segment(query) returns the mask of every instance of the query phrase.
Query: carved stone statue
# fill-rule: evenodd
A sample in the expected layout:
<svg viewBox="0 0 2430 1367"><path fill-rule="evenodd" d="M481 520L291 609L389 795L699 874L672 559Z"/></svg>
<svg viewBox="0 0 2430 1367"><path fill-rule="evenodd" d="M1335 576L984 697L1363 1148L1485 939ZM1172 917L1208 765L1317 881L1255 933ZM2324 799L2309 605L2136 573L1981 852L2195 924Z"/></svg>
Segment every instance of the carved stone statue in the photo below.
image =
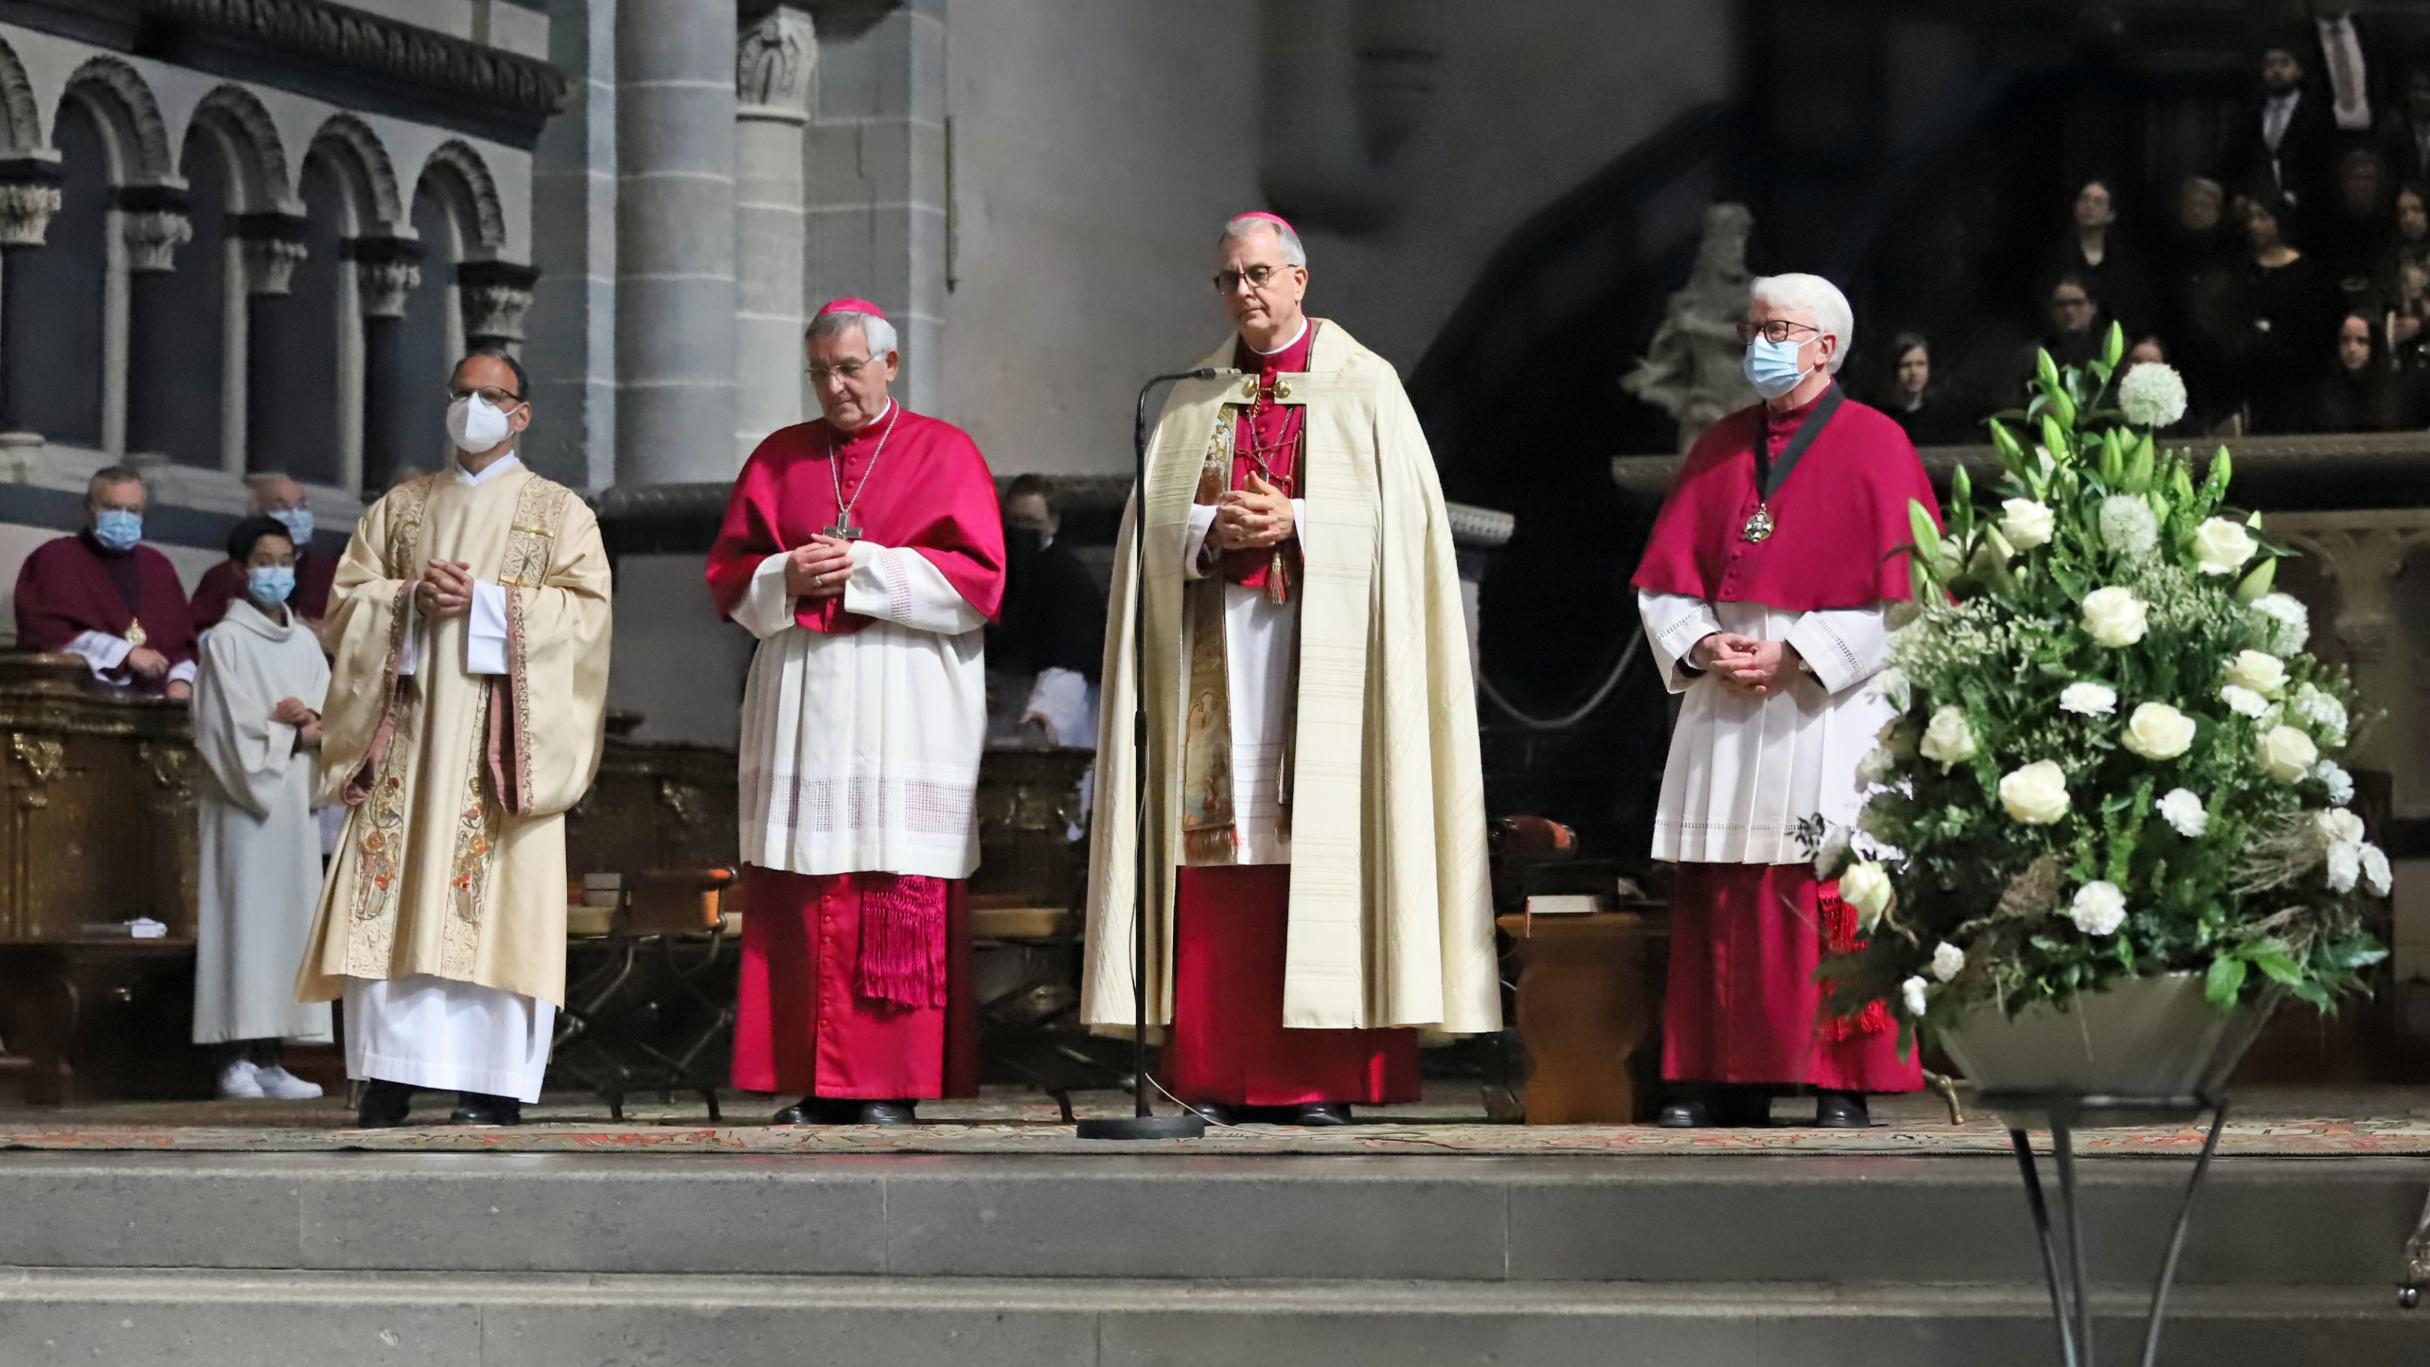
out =
<svg viewBox="0 0 2430 1367"><path fill-rule="evenodd" d="M1744 204L1724 203L1709 207L1697 258L1688 281L1669 297L1664 317L1637 367L1620 381L1623 390L1672 415L1679 425L1679 447L1684 452L1714 420L1758 399L1740 371L1744 348L1735 332L1749 305L1752 276L1745 259L1753 217Z"/></svg>

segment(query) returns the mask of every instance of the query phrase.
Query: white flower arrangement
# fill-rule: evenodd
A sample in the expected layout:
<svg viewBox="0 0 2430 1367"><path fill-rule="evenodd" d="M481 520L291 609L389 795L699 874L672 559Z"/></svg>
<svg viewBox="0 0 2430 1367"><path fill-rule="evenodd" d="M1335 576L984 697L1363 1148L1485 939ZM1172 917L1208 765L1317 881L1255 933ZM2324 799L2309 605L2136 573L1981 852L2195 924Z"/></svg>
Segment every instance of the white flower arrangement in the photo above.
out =
<svg viewBox="0 0 2430 1367"><path fill-rule="evenodd" d="M1936 711L1928 723L1919 746L1919 752L1923 758L1939 763L1946 768L1973 758L1978 751L1963 708L1945 705Z"/></svg>
<svg viewBox="0 0 2430 1367"><path fill-rule="evenodd" d="M2204 521L2195 531L2191 542L2198 572L2205 575L2220 576L2234 574L2244 566L2259 549L2259 544L2244 526L2226 519L2213 517Z"/></svg>
<svg viewBox="0 0 2430 1367"><path fill-rule="evenodd" d="M1999 528L2008 546L2015 552L2020 553L2040 548L2051 541L2055 525L2055 514L2046 504L2027 498L2010 498L2002 503L2003 514Z"/></svg>
<svg viewBox="0 0 2430 1367"><path fill-rule="evenodd" d="M2145 362L2131 367L2119 379L2117 390L2118 405L2129 423L2146 429L2164 429L2182 420L2188 405L2187 389L2179 372L2165 363Z"/></svg>
<svg viewBox="0 0 2430 1367"><path fill-rule="evenodd" d="M2098 644L2113 649L2121 649L2139 643L2149 631L2149 605L2127 588L2119 586L2104 586L2086 595L2081 606L2081 621L2088 635Z"/></svg>

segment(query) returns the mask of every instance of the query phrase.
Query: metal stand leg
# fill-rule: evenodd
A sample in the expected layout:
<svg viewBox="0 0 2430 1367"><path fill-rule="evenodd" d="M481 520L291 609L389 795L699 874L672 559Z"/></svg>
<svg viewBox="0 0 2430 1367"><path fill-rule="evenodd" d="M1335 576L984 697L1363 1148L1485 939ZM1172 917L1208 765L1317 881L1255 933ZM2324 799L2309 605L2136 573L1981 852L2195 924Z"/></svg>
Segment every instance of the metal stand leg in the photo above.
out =
<svg viewBox="0 0 2430 1367"><path fill-rule="evenodd" d="M2066 1367L2080 1367L2072 1325L2073 1319L2059 1272L2049 1212L2028 1132L2023 1129L2011 1129L2010 1135L2026 1190L2028 1203L2037 1233L2042 1262L2062 1351L2062 1359Z"/></svg>
<svg viewBox="0 0 2430 1367"><path fill-rule="evenodd" d="M2430 1284L2430 1201L2426 1201L2420 1220L2405 1247L2406 1266L2398 1297L2401 1309L2412 1310L2419 1305L2425 1284Z"/></svg>
<svg viewBox="0 0 2430 1367"><path fill-rule="evenodd" d="M2195 1198L2214 1153L2227 1116L2227 1105L2223 1099L2215 1108L2212 1122L2182 1199L2158 1281L2150 1303L2142 1362L2149 1367L2157 1361L2157 1351L2164 1320L2165 1308L2188 1229Z"/></svg>

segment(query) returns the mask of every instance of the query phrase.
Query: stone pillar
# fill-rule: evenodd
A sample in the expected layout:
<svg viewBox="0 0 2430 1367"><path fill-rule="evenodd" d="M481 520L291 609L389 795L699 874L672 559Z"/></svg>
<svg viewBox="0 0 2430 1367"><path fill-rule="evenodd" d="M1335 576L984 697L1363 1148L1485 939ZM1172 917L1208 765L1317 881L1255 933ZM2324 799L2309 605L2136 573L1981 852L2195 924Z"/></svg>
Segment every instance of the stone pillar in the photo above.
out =
<svg viewBox="0 0 2430 1367"><path fill-rule="evenodd" d="M0 163L0 446L40 446L41 436L23 431L27 396L34 378L32 365L21 363L20 350L31 346L35 321L26 315L22 291L10 287L28 253L43 246L50 220L62 207L62 173L55 161L17 160Z"/></svg>
<svg viewBox="0 0 2430 1367"><path fill-rule="evenodd" d="M801 421L813 404L804 384L805 258L804 166L809 80L816 58L816 37L810 16L798 9L779 6L742 33L736 60L737 109L736 256L738 285L737 370L738 463L769 431Z"/></svg>
<svg viewBox="0 0 2430 1367"><path fill-rule="evenodd" d="M829 0L819 6L818 76L807 163L806 297L814 301L841 295L866 296L888 312L900 336L905 371L894 392L914 409L935 404L943 393L941 345L946 288L946 37L944 0Z"/></svg>
<svg viewBox="0 0 2430 1367"><path fill-rule="evenodd" d="M408 238L382 237L355 239L347 244L347 256L354 262L364 341L364 441L359 457L349 463L342 458L338 478L341 488L360 492L385 484L397 467L401 454L394 448L398 417L412 401L410 387L416 377L406 375L399 355L401 322L411 293L420 286L423 243Z"/></svg>
<svg viewBox="0 0 2430 1367"><path fill-rule="evenodd" d="M128 340L129 369L125 447L130 457L164 453L169 442L163 402L169 389L165 378L178 363L180 341L166 313L166 295L173 284L177 250L193 238L185 192L166 186L131 186L118 191L119 219L129 267Z"/></svg>
<svg viewBox="0 0 2430 1367"><path fill-rule="evenodd" d="M728 435L735 431L735 12L732 6L691 0L620 0L616 13L617 131L617 480L620 485L731 479L737 467Z"/></svg>
<svg viewBox="0 0 2430 1367"><path fill-rule="evenodd" d="M229 474L246 474L252 435L267 430L276 421L282 400L269 367L251 363L254 345L273 331L286 310L295 268L308 255L305 239L307 221L299 215L267 212L235 216L231 225L240 242L246 269L245 344L246 348L245 441L228 452Z"/></svg>
<svg viewBox="0 0 2430 1367"><path fill-rule="evenodd" d="M525 318L533 300L539 273L534 267L505 261L472 261L459 264L455 272L467 350L494 349L522 358Z"/></svg>

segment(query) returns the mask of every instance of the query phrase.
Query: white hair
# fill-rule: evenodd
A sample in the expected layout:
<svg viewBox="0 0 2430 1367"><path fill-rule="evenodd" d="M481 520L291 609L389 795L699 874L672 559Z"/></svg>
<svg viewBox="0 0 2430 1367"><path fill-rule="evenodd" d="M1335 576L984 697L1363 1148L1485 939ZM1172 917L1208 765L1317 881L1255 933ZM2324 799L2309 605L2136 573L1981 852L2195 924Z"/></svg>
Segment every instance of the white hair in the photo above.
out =
<svg viewBox="0 0 2430 1367"><path fill-rule="evenodd" d="M806 333L807 340L833 337L851 328L859 328L872 359L897 351L898 343L896 330L889 320L874 314L840 310L821 315L813 319Z"/></svg>
<svg viewBox="0 0 2430 1367"><path fill-rule="evenodd" d="M1304 268L1308 264L1306 251L1296 232L1289 226L1270 217L1243 215L1226 221L1219 242L1227 243L1262 230L1274 233L1278 239L1285 262L1290 265Z"/></svg>
<svg viewBox="0 0 2430 1367"><path fill-rule="evenodd" d="M1829 369L1836 374L1847 359L1853 340L1853 311L1843 292L1830 281L1817 275L1795 273L1756 278L1750 296L1778 308L1809 310L1815 317L1818 331L1838 339L1829 361Z"/></svg>

